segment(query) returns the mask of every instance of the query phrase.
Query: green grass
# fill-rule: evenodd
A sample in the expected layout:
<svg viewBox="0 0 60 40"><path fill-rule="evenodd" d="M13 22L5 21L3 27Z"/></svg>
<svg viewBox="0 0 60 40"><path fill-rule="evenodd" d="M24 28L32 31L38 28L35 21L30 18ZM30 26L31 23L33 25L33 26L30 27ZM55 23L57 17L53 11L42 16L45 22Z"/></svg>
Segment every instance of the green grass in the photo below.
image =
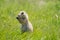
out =
<svg viewBox="0 0 60 40"><path fill-rule="evenodd" d="M0 0L0 40L60 40L60 1L59 0L55 1L57 0L45 0L41 2L41 3L40 5L40 0L32 0L34 1L30 0L25 0L27 1L23 0ZM33 25L34 31L33 33L27 33L21 34L20 28L20 24L17 20L16 17L21 10L23 10L27 12L29 16L29 19Z"/></svg>

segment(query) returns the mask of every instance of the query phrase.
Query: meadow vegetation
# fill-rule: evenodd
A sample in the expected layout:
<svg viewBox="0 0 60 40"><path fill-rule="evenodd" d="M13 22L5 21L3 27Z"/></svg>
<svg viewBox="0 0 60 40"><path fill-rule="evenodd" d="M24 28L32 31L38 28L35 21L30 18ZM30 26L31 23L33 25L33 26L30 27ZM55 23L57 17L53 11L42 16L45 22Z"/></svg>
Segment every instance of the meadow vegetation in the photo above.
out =
<svg viewBox="0 0 60 40"><path fill-rule="evenodd" d="M60 0L0 0L0 40L60 40ZM27 12L29 16L29 20L30 20L33 26L34 30L34 32L32 33L27 33L21 34L20 28L20 24L17 20L16 17L21 10L23 10Z"/></svg>

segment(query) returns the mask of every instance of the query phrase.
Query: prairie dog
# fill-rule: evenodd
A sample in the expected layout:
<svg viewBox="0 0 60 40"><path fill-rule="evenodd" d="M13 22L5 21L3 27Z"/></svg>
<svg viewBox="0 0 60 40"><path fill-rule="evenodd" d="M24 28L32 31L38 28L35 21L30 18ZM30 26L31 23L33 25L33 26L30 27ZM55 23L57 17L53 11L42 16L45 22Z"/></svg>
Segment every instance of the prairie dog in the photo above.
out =
<svg viewBox="0 0 60 40"><path fill-rule="evenodd" d="M16 18L19 22L19 24L20 22L22 26L21 27L21 31L22 33L27 32L33 32L33 28L31 23L28 18L28 14L24 11L20 11L17 17Z"/></svg>

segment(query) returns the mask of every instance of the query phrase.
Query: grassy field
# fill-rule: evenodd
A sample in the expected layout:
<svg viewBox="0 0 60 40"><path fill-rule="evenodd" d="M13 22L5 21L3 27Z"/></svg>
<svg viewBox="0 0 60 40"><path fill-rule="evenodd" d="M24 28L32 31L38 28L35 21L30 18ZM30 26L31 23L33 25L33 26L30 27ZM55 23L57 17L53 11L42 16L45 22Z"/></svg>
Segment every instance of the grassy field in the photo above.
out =
<svg viewBox="0 0 60 40"><path fill-rule="evenodd" d="M41 0L42 1L38 0L0 0L0 40L60 40L60 1L58 0L43 0L45 1ZM27 12L29 16L29 19L33 25L34 29L34 32L32 33L27 33L21 34L20 28L20 24L17 20L16 17L21 10L23 10Z"/></svg>

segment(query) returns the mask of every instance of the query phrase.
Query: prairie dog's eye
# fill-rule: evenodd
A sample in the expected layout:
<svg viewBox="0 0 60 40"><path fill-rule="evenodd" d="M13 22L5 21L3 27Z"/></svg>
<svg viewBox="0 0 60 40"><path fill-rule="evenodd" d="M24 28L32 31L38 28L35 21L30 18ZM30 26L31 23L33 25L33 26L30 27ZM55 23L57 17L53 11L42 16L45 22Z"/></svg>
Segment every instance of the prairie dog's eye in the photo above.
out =
<svg viewBox="0 0 60 40"><path fill-rule="evenodd" d="M23 15L25 13L23 12L20 14Z"/></svg>

